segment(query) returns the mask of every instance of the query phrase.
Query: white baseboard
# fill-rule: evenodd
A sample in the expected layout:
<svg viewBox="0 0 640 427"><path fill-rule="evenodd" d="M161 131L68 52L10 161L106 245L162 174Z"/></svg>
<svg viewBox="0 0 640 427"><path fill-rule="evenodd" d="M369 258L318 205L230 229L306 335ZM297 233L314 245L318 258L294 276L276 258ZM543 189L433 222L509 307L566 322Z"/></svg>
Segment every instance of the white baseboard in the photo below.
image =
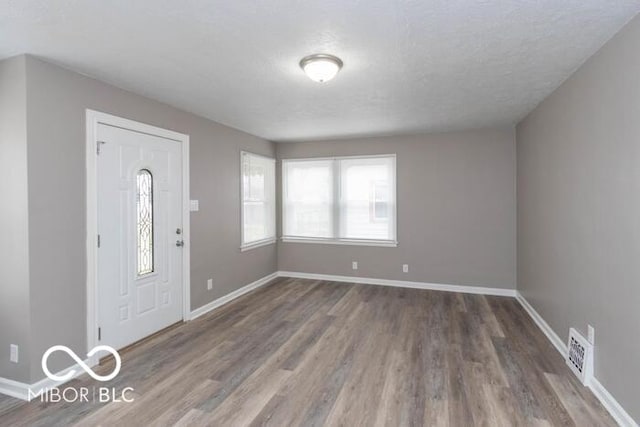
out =
<svg viewBox="0 0 640 427"><path fill-rule="evenodd" d="M345 276L283 271L278 271L278 277L286 277L319 280L352 283L356 283L385 286L430 290L465 293L488 295L516 297L516 289L491 288L482 286L469 286L441 284L407 281L383 279Z"/></svg>
<svg viewBox="0 0 640 427"><path fill-rule="evenodd" d="M78 364L74 364L74 365L64 369L55 374L58 376L65 376L70 370L75 370L75 374L66 381L57 381L49 378L45 378L33 384L29 384L0 377L0 394L4 394L22 400L28 401L32 398L38 397L44 392L55 387L59 387L69 381L85 373L81 366ZM95 362L90 359L88 359L83 362L91 367L95 366Z"/></svg>
<svg viewBox="0 0 640 427"><path fill-rule="evenodd" d="M625 427L637 427L639 426L617 401L599 381L593 375L588 386L600 402L620 426ZM520 292L516 292L516 298L549 340L563 357L566 358L567 352L567 347L565 343L552 329L542 317L529 303Z"/></svg>
<svg viewBox="0 0 640 427"><path fill-rule="evenodd" d="M542 317L529 303L520 292L516 292L516 298L521 305L530 316L545 335L563 357L566 358L567 352L567 346L564 340L561 339Z"/></svg>
<svg viewBox="0 0 640 427"><path fill-rule="evenodd" d="M23 400L27 400L28 394L28 390L29 386L28 384L12 380L0 377L0 393L9 396L19 399Z"/></svg>
<svg viewBox="0 0 640 427"><path fill-rule="evenodd" d="M612 416L619 425L625 427L637 427L639 426L617 401L599 381L594 377L592 377L589 386L593 393Z"/></svg>
<svg viewBox="0 0 640 427"><path fill-rule="evenodd" d="M230 293L194 310L191 311L190 316L190 321L205 314L243 295L268 283L278 277L278 273L274 272L247 285Z"/></svg>

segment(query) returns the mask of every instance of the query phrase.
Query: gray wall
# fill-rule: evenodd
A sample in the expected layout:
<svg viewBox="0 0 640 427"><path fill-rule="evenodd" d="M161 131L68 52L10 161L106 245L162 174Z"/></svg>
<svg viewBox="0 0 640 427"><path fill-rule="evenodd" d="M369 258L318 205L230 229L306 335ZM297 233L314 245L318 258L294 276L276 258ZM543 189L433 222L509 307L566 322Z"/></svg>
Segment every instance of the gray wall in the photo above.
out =
<svg viewBox="0 0 640 427"><path fill-rule="evenodd" d="M190 135L190 162L191 198L200 200L200 211L191 213L191 307L196 308L275 271L277 266L275 245L259 248L243 253L239 252L240 240L239 188L240 182L239 154L242 149L274 157L276 148L272 143L72 72L27 55L26 60L27 85L29 238L30 246L29 269L31 292L31 381L41 380L40 355L53 344L69 345L79 354L86 353L85 227L85 109L89 108L139 121ZM52 360L53 368L62 369L70 363L61 355L60 359ZM206 278L214 278L214 290L206 290Z"/></svg>
<svg viewBox="0 0 640 427"><path fill-rule="evenodd" d="M567 336L569 327L575 327L585 333L588 323L596 328L595 376L636 420L640 420L640 400L638 396L640 377L640 185L640 18L636 18L517 126L518 204L518 289L562 339Z"/></svg>
<svg viewBox="0 0 640 427"><path fill-rule="evenodd" d="M278 159L309 157L397 153L397 204L398 248L392 248L291 243L278 243L279 270L463 285L475 285L514 289L516 284L516 205L515 134L513 129L496 129L457 133L371 138L334 141L278 144ZM359 269L355 271L351 269L351 261L359 261ZM409 264L409 273L402 273L403 263Z"/></svg>
<svg viewBox="0 0 640 427"><path fill-rule="evenodd" d="M29 256L27 178L27 141L25 57L19 57L0 62L0 207L0 278L0 376L22 381L29 379ZM20 349L20 362L16 364L9 361L9 353L10 344L17 344Z"/></svg>

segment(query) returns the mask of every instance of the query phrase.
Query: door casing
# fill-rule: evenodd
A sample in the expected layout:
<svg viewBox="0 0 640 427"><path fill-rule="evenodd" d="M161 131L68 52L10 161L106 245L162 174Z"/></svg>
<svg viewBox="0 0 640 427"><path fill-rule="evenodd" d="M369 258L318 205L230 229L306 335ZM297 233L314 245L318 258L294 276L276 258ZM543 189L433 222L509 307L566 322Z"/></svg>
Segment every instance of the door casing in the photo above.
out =
<svg viewBox="0 0 640 427"><path fill-rule="evenodd" d="M182 267L183 321L190 321L190 231L189 170L189 136L187 135L116 116L89 109L86 109L86 218L87 230L86 249L87 271L86 279L87 335L87 353L98 344L98 279L97 275L98 249L98 213L97 204L98 200L97 183L97 152L98 148L97 133L99 123L174 140L180 143L182 150L182 201L183 233L184 246L182 253ZM97 364L99 355L89 358L88 362L92 365Z"/></svg>

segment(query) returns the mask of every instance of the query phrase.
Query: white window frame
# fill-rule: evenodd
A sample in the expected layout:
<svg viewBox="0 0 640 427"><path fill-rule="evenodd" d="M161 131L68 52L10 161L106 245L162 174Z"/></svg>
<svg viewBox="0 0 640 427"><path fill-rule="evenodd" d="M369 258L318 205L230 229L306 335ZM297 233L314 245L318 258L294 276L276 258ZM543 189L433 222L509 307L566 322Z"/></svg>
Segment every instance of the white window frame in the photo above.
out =
<svg viewBox="0 0 640 427"><path fill-rule="evenodd" d="M319 244L340 245L363 246L386 247L398 247L397 230L397 178L396 153L392 154L366 155L323 157L295 158L282 159L281 164L281 229L283 234L281 241L287 243L300 243ZM394 238L390 240L368 239L352 239L335 237L331 238L297 237L284 235L285 231L286 217L285 201L287 200L287 175L285 172L287 162L296 162L329 160L333 161L347 159L370 159L372 158L392 158L392 174L394 181L390 189L393 191L393 197L394 201L392 209L389 212L390 217L392 234ZM339 181L340 175L335 169L339 163L335 162L333 175L334 179L333 186L334 202L333 213L334 235L339 237L340 217L340 201L341 184Z"/></svg>
<svg viewBox="0 0 640 427"><path fill-rule="evenodd" d="M267 156L248 151L241 151L240 154L240 238L240 251L243 252L253 249L277 243L277 221L276 217L277 209L277 180L276 159L272 157ZM247 243L244 242L244 201L243 158L245 155L249 155L270 160L274 163L274 185L273 216L273 227L274 233L273 237Z"/></svg>

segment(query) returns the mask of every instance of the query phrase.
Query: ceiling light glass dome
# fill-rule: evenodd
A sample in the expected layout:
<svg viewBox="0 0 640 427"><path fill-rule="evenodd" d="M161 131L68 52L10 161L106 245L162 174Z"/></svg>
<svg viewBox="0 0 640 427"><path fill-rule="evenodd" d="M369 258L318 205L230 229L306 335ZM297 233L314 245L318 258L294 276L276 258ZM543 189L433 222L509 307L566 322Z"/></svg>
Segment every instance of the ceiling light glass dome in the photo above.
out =
<svg viewBox="0 0 640 427"><path fill-rule="evenodd" d="M333 79L343 66L343 62L338 57L327 54L315 54L303 58L300 62L300 66L311 80L321 83L323 83Z"/></svg>

